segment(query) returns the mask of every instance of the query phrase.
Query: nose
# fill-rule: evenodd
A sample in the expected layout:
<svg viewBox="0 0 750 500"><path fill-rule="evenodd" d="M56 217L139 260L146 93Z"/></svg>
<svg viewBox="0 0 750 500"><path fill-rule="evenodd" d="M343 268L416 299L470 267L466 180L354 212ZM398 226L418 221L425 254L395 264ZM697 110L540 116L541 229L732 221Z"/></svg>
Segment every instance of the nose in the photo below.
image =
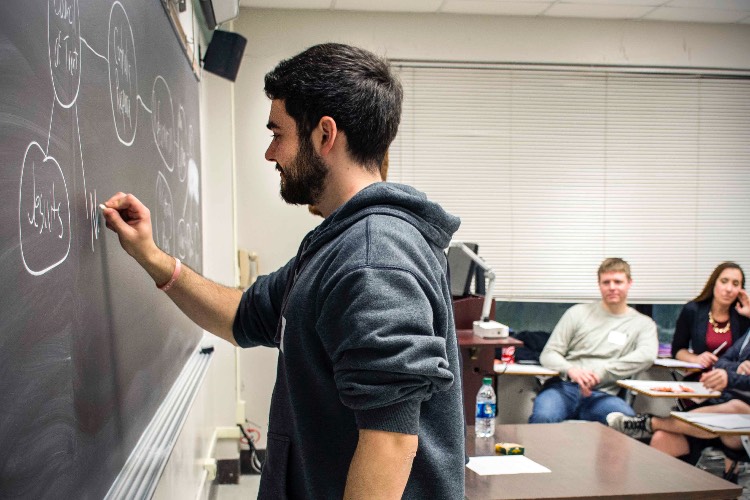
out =
<svg viewBox="0 0 750 500"><path fill-rule="evenodd" d="M270 162L275 162L275 150L273 142L268 146L268 147L265 153L265 159Z"/></svg>

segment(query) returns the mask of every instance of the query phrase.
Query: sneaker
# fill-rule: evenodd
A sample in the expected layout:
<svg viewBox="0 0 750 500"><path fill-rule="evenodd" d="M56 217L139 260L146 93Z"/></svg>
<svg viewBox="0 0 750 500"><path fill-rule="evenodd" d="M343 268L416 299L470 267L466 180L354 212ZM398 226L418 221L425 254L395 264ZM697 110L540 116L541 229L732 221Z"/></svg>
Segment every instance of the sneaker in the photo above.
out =
<svg viewBox="0 0 750 500"><path fill-rule="evenodd" d="M614 412L609 414L606 418L608 426L631 437L638 439L649 438L653 433L651 426L651 415L641 414L634 416L627 416L620 412Z"/></svg>

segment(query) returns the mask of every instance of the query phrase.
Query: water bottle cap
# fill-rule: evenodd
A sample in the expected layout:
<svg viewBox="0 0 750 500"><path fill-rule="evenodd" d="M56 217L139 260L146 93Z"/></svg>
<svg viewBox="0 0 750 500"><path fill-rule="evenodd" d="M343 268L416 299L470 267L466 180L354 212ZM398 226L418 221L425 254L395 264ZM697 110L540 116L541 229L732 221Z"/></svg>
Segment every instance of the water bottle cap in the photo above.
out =
<svg viewBox="0 0 750 500"><path fill-rule="evenodd" d="M484 377L483 380L483 385L492 385L492 378L490 377Z"/></svg>

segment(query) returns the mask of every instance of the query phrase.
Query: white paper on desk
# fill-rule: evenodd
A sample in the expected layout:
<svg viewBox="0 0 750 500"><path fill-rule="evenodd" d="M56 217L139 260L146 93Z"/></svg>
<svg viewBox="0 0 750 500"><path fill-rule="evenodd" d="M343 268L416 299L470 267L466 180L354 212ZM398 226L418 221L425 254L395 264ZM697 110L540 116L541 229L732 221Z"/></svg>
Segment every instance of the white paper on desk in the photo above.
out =
<svg viewBox="0 0 750 500"><path fill-rule="evenodd" d="M558 372L545 368L540 365L510 364L498 363L494 365L494 371L500 375L505 373L512 374L522 374L545 375L553 376L554 375L558 375Z"/></svg>
<svg viewBox="0 0 750 500"><path fill-rule="evenodd" d="M654 361L654 365L661 366L669 368L694 368L701 369L705 368L702 364L696 363L688 362L670 358L658 358Z"/></svg>
<svg viewBox="0 0 750 500"><path fill-rule="evenodd" d="M693 422L713 427L730 430L733 429L745 429L750 428L750 414L725 414L711 413L713 414L691 412L689 415L689 419Z"/></svg>
<svg viewBox="0 0 750 500"><path fill-rule="evenodd" d="M537 463L522 455L511 455L509 456L487 456L471 457L466 467L481 475L521 474L524 473L551 473L549 469Z"/></svg>

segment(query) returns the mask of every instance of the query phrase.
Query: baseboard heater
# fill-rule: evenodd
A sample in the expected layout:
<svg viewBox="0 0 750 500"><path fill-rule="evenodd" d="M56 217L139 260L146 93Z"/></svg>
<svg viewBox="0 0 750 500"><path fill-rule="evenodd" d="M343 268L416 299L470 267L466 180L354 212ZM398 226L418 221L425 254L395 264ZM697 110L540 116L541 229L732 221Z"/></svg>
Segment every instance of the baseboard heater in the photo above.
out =
<svg viewBox="0 0 750 500"><path fill-rule="evenodd" d="M199 346L186 363L182 371L142 435L106 496L105 500L134 499L151 499L172 451L208 368L213 348L203 348Z"/></svg>

